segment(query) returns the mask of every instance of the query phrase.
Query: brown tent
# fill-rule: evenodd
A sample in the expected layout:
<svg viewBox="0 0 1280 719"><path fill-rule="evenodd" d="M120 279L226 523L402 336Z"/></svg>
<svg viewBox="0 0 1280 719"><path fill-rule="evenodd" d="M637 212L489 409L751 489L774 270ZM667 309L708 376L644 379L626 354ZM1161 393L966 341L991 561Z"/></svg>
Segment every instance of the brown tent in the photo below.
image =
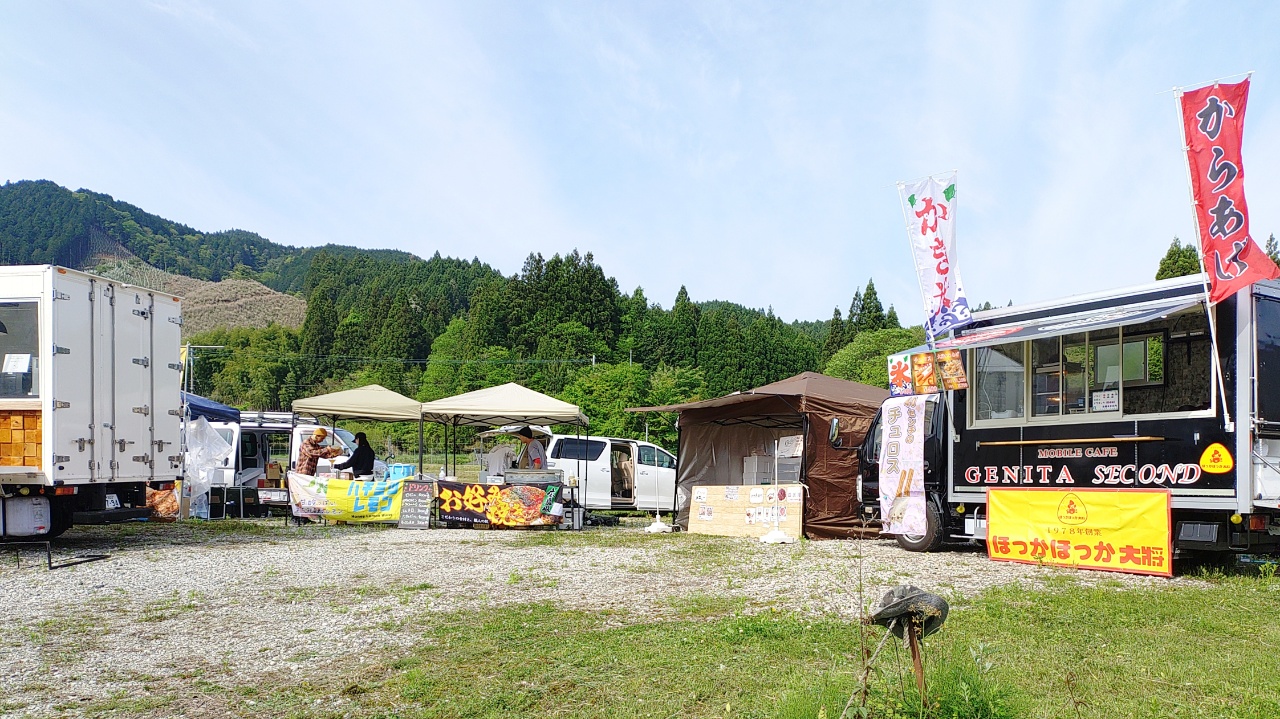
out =
<svg viewBox="0 0 1280 719"><path fill-rule="evenodd" d="M771 449L775 438L801 433L805 438L801 480L808 486L805 513L805 534L812 539L856 537L863 528L857 517L856 485L857 453L853 448L861 443L878 407L889 395L887 390L808 372L755 389L705 401L658 407L635 408L630 411L658 411L679 412L680 437L677 466L678 524L688 528L688 499L694 486L742 484L743 459L755 450ZM831 447L828 436L831 418L840 418L842 450Z"/></svg>

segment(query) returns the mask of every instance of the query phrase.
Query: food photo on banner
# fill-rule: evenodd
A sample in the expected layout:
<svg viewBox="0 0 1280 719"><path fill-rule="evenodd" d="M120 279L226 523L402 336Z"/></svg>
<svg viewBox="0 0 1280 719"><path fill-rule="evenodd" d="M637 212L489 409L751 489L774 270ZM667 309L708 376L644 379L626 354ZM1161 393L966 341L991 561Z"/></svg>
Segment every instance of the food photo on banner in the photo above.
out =
<svg viewBox="0 0 1280 719"><path fill-rule="evenodd" d="M926 503L924 480L924 443L927 429L924 422L927 399L922 395L888 398L882 406L884 427L881 439L879 496L885 534L916 536L924 535L927 530Z"/></svg>
<svg viewBox="0 0 1280 719"><path fill-rule="evenodd" d="M989 558L995 560L1172 577L1172 544L1170 491L1163 489L1073 489L1033 488L999 489L987 490L988 512L987 546Z"/></svg>
<svg viewBox="0 0 1280 719"><path fill-rule="evenodd" d="M1178 90L1174 93L1178 101L1195 218L1199 234L1201 260L1209 281L1209 302L1217 303L1254 282L1280 277L1280 270L1250 235L1248 212L1244 189L1245 176L1242 158L1243 131L1250 80L1234 84L1215 84L1193 90Z"/></svg>
<svg viewBox="0 0 1280 719"><path fill-rule="evenodd" d="M563 494L564 486L558 483L491 485L437 481L439 516L440 521L477 525L482 524L498 527L527 527L560 525L564 516Z"/></svg>
<svg viewBox="0 0 1280 719"><path fill-rule="evenodd" d="M891 396L905 396L915 394L932 394L939 391L939 382L943 390L963 390L969 388L961 351L954 349L931 351L920 351L914 350L887 357Z"/></svg>
<svg viewBox="0 0 1280 719"><path fill-rule="evenodd" d="M399 520L401 506L403 481L399 479L370 481L357 481L325 477L315 477L292 472L288 472L288 481L292 514L297 517L353 522L395 522Z"/></svg>

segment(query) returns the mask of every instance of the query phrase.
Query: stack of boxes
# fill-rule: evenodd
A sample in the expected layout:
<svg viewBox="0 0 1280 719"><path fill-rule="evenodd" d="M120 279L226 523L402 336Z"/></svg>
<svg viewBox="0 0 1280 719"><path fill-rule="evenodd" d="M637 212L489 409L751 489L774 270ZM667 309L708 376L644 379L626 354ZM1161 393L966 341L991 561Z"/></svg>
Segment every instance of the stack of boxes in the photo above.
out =
<svg viewBox="0 0 1280 719"><path fill-rule="evenodd" d="M774 483L775 457L767 455L744 457L743 485L765 485ZM798 458L780 457L776 462L779 484L797 484L800 480L800 467L802 459Z"/></svg>
<svg viewBox="0 0 1280 719"><path fill-rule="evenodd" d="M744 457L743 485L770 484L773 482L774 461L772 456L762 455Z"/></svg>
<svg viewBox="0 0 1280 719"><path fill-rule="evenodd" d="M41 464L42 440L41 412L37 410L0 410L0 466L16 467L21 466L39 468Z"/></svg>

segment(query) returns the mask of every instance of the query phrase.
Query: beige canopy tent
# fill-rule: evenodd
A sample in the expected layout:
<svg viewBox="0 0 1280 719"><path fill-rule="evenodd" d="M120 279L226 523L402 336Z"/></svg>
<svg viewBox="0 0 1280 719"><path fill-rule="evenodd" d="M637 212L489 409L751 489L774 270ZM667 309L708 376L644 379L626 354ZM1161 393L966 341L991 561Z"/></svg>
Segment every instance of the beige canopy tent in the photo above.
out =
<svg viewBox="0 0 1280 719"><path fill-rule="evenodd" d="M543 425L568 424L587 426L588 421L577 406L524 387L515 382L474 391L455 396L421 404L421 415L424 420L455 428L460 426L493 427L518 423Z"/></svg>
<svg viewBox="0 0 1280 719"><path fill-rule="evenodd" d="M376 384L297 400L292 403L294 413L305 413L337 419L359 419L385 421L416 421L419 425L418 468L421 473L423 462L423 432L422 403Z"/></svg>
<svg viewBox="0 0 1280 719"><path fill-rule="evenodd" d="M421 414L425 420L454 426L474 426L491 427L517 423L550 425L555 424L568 424L587 425L588 421L577 406L524 387L515 382L421 404Z"/></svg>
<svg viewBox="0 0 1280 719"><path fill-rule="evenodd" d="M294 412L331 416L348 419L364 419L388 421L416 421L420 419L420 402L375 384L362 387L296 400L291 404Z"/></svg>

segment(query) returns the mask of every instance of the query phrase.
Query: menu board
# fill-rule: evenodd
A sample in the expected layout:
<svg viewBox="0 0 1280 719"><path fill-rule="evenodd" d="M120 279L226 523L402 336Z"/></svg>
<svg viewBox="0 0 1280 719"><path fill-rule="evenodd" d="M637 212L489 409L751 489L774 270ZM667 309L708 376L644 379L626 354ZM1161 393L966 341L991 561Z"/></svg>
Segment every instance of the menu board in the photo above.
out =
<svg viewBox="0 0 1280 719"><path fill-rule="evenodd" d="M757 538L774 529L776 519L777 527L794 539L801 535L803 520L803 486L795 484L765 486L736 485L722 486L702 486L693 488L688 529L690 533Z"/></svg>
<svg viewBox="0 0 1280 719"><path fill-rule="evenodd" d="M434 497L433 484L428 482L404 481L402 493L400 517L398 527L405 529L429 529L431 524L432 504Z"/></svg>

